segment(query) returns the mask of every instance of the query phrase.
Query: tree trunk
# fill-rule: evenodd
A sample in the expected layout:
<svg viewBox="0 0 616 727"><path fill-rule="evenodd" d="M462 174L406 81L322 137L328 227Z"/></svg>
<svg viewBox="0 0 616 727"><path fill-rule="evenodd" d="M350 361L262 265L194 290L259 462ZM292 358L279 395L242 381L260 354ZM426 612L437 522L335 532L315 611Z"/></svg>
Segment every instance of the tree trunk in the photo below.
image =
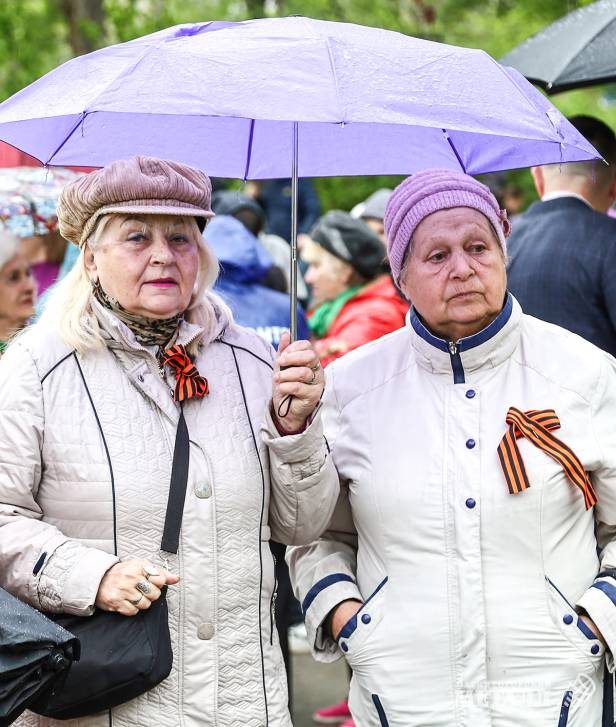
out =
<svg viewBox="0 0 616 727"><path fill-rule="evenodd" d="M68 32L68 42L75 56L85 54L95 50L104 34L105 11L103 5L104 0L61 0L60 9L66 21Z"/></svg>
<svg viewBox="0 0 616 727"><path fill-rule="evenodd" d="M265 0L246 0L246 7L247 11L251 18L258 18L266 16L265 7Z"/></svg>

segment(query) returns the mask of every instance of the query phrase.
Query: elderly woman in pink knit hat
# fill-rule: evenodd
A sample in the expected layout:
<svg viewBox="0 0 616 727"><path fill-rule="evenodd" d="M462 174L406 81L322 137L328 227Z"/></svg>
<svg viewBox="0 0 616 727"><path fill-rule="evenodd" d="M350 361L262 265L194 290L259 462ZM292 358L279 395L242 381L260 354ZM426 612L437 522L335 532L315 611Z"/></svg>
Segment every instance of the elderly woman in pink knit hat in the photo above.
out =
<svg viewBox="0 0 616 727"><path fill-rule="evenodd" d="M40 715L28 712L18 720L19 727L139 727L190 727L262 725L290 727L284 670L274 623L275 578L269 536L283 543L307 543L320 535L332 513L339 490L331 459L322 452L321 419L309 420L322 394L323 371L309 342L283 340L277 356L255 333L235 325L227 307L212 291L219 265L201 234L210 217L211 182L203 172L175 162L137 157L113 163L66 186L57 207L61 233L81 250L75 266L57 287L40 321L8 347L0 363L0 586L45 613L72 615L71 628L79 629L85 618L105 625L97 642L82 644L82 661L73 667L55 705L36 705ZM289 444L300 431L304 445L294 463L303 473L292 481L284 461ZM139 639L140 625L169 612L153 629L156 639ZM120 640L116 630L129 628L134 623L134 637ZM108 688L120 677L119 693ZM122 616L108 621L106 611Z"/></svg>
<svg viewBox="0 0 616 727"><path fill-rule="evenodd" d="M506 259L507 218L488 188L463 173L432 169L405 180L393 193L384 216L392 274L413 305L405 328L348 354L328 368L323 410L326 438L341 484L341 495L327 532L313 544L292 548L288 557L297 596L301 600L315 659L328 662L344 656L353 670L350 709L359 726L422 727L584 727L601 724L604 666L613 671L616 623L616 362L591 344L562 329L525 315L507 290Z"/></svg>

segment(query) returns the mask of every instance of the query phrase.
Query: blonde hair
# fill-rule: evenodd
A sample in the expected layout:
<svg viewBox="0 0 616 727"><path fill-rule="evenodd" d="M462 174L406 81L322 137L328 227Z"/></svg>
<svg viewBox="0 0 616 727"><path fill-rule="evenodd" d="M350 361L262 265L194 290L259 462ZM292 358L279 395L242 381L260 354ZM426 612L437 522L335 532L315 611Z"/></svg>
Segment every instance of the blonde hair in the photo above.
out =
<svg viewBox="0 0 616 727"><path fill-rule="evenodd" d="M55 328L65 343L77 352L82 353L105 345L98 321L91 304L92 284L85 267L85 253L86 245L92 251L96 250L109 221L118 215L110 214L101 217L87 242L83 245L72 269L55 287L50 295L44 311L40 318L40 324ZM212 290L219 273L218 260L199 231L194 218L189 218L193 223L198 246L199 267L194 290L184 317L186 321L204 328L204 333L187 347L191 354L196 354L199 347L207 346L218 334L220 328L229 325L233 319L230 309Z"/></svg>

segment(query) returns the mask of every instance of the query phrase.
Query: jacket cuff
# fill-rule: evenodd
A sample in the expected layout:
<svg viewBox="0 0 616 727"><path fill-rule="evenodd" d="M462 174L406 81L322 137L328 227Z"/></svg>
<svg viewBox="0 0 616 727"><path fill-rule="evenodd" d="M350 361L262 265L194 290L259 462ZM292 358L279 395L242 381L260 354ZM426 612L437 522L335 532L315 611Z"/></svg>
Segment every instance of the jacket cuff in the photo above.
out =
<svg viewBox="0 0 616 727"><path fill-rule="evenodd" d="M307 427L309 422L305 421L303 425L298 429L293 431L289 431L285 430L280 421L274 410L273 406L273 402L270 402L269 413L273 423L280 436L291 436L303 433Z"/></svg>
<svg viewBox="0 0 616 727"><path fill-rule="evenodd" d="M74 541L68 541L58 547L48 560L40 574L38 588L39 603L42 610L57 613L67 613L77 615L90 615L93 611L97 593L104 574L119 561L118 557L101 550L90 548Z"/></svg>
<svg viewBox="0 0 616 727"><path fill-rule="evenodd" d="M330 662L340 658L341 654L337 644L326 630L326 621L331 611L339 604L344 601L354 599L363 603L363 599L354 579L350 575L343 573L333 573L317 581L308 592L302 602L302 611L304 616L309 642L311 646L313 656L317 661Z"/></svg>
<svg viewBox="0 0 616 727"><path fill-rule="evenodd" d="M263 441L280 465L279 470L282 481L286 484L296 486L298 482L302 482L305 486L298 489L306 489L321 480L318 476L321 472L328 453L326 442L323 433L322 418L319 410L303 432L295 434L280 435L274 423L268 406L262 428Z"/></svg>
<svg viewBox="0 0 616 727"><path fill-rule="evenodd" d="M611 653L616 653L616 582L613 578L598 579L583 595L575 605L586 611L601 633ZM611 671L615 671L613 659L608 658L608 665Z"/></svg>

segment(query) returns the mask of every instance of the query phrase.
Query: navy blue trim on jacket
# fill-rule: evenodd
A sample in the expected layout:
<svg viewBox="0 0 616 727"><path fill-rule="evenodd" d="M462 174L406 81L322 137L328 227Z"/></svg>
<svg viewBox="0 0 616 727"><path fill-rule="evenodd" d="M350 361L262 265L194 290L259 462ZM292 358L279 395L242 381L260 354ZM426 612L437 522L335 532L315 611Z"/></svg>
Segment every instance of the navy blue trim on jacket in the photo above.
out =
<svg viewBox="0 0 616 727"><path fill-rule="evenodd" d="M616 604L616 589L613 585L606 581L597 581L591 586L603 592L607 596L608 596L613 603Z"/></svg>
<svg viewBox="0 0 616 727"><path fill-rule="evenodd" d="M338 641L342 638L348 638L353 634L357 627L357 620L369 603L383 587L388 582L388 577L385 577L362 605L355 615L350 618L344 625L339 634L337 640Z"/></svg>
<svg viewBox="0 0 616 727"><path fill-rule="evenodd" d="M347 574L341 573L334 573L336 574L331 574L321 579L316 583L312 587L306 595L302 604L302 612L305 618L308 609L322 590L338 582L355 582L353 578Z"/></svg>
<svg viewBox="0 0 616 727"><path fill-rule="evenodd" d="M570 708L573 697L573 691L566 691L563 698L560 712L559 716L558 727L566 727L568 721Z"/></svg>
<svg viewBox="0 0 616 727"><path fill-rule="evenodd" d="M379 719L381 727L389 727L389 723L387 718L381 701L379 696L375 694L372 694L372 700L375 706Z"/></svg>
<svg viewBox="0 0 616 727"><path fill-rule="evenodd" d="M451 342L433 335L428 329L415 309L411 308L410 322L417 335L436 348L450 355L455 384L466 382L460 353L464 352L483 344L493 337L506 325L510 318L513 310L513 299L510 293L507 293L502 310L490 324L476 334L463 338L455 342Z"/></svg>

